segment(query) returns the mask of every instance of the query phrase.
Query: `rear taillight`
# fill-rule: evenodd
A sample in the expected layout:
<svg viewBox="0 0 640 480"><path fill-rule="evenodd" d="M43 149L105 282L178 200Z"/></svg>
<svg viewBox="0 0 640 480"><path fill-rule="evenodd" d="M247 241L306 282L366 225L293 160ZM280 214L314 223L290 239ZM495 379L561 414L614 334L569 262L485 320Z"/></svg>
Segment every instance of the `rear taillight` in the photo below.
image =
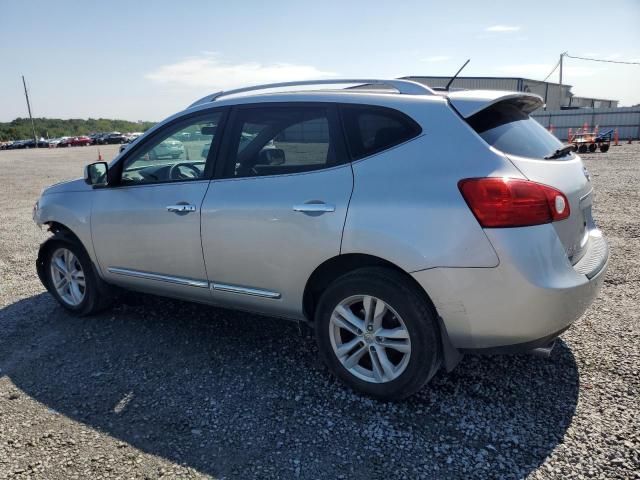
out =
<svg viewBox="0 0 640 480"><path fill-rule="evenodd" d="M526 180L518 179L489 177L466 179L459 181L458 186L464 198L482 227L487 228L500 228L529 226L543 224L568 218L570 214L569 202L564 194L558 190L549 186Z"/></svg>

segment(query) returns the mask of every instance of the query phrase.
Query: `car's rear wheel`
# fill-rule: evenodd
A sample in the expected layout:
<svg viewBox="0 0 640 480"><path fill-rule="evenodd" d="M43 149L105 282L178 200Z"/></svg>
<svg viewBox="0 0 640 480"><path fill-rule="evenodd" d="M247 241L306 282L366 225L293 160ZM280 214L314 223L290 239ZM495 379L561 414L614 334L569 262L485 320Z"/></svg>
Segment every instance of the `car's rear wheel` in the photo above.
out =
<svg viewBox="0 0 640 480"><path fill-rule="evenodd" d="M57 234L42 245L38 261L41 277L47 289L66 310L78 315L89 315L105 308L111 304L111 294L109 286L98 276L88 255L82 245L62 234Z"/></svg>
<svg viewBox="0 0 640 480"><path fill-rule="evenodd" d="M400 272L383 268L367 268L352 272L334 281L323 294L318 305L315 323L317 340L321 356L333 373L353 389L383 400L401 399L415 393L433 376L441 362L441 347L438 326L433 308L425 296Z"/></svg>

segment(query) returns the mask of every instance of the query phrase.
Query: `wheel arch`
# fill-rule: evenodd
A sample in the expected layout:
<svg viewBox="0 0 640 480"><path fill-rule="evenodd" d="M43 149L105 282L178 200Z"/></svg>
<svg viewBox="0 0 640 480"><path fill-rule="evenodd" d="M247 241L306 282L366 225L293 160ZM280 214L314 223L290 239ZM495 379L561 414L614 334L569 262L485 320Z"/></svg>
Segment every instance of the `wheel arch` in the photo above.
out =
<svg viewBox="0 0 640 480"><path fill-rule="evenodd" d="M339 277L357 269L368 267L385 267L396 271L402 274L425 298L436 313L435 306L428 294L410 274L395 264L383 258L368 254L352 253L348 253L335 256L325 261L316 268L311 275L308 280L305 287L303 297L303 311L305 316L309 322L313 322L316 308L319 298L322 293L333 281Z"/></svg>
<svg viewBox="0 0 640 480"><path fill-rule="evenodd" d="M61 223L53 221L43 223L48 226L48 231L52 233L53 235L44 241L40 246L36 262L36 267L37 273L43 285L49 290L50 288L47 278L44 271L45 265L45 257L54 242L61 240L66 240L77 244L81 246L86 250L79 238L69 227Z"/></svg>
<svg viewBox="0 0 640 480"><path fill-rule="evenodd" d="M76 233L74 233L72 229L65 225L59 222L55 221L49 221L44 223L47 225L49 231L55 235L60 235L78 243L84 247L86 251L87 250L82 243L80 239Z"/></svg>
<svg viewBox="0 0 640 480"><path fill-rule="evenodd" d="M400 273L416 290L423 297L430 307L437 320L441 342L444 365L447 371L453 370L463 356L450 342L444 321L440 316L428 292L407 272L395 264L385 259L373 255L356 253L349 253L333 257L320 264L310 276L305 286L303 297L303 313L309 323L314 323L315 311L322 292L337 278L359 268L372 267L385 267Z"/></svg>

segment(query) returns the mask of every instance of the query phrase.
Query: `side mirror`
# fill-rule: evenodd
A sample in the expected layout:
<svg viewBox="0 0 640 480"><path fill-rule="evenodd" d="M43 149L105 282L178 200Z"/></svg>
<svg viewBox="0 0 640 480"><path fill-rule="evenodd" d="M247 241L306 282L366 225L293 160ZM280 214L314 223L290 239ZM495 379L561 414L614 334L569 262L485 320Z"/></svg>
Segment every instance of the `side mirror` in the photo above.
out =
<svg viewBox="0 0 640 480"><path fill-rule="evenodd" d="M265 148L260 151L259 156L259 160L258 164L263 165L282 165L286 162L284 150L277 148Z"/></svg>
<svg viewBox="0 0 640 480"><path fill-rule="evenodd" d="M84 171L84 181L89 185L106 185L107 183L108 164L105 162L96 162L85 166Z"/></svg>

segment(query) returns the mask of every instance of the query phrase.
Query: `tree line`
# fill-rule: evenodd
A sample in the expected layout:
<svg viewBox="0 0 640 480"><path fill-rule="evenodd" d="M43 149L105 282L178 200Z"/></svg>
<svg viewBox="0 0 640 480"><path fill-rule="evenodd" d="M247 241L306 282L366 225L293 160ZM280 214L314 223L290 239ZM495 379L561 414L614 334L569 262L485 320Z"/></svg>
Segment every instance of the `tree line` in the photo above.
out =
<svg viewBox="0 0 640 480"><path fill-rule="evenodd" d="M109 132L114 131L123 132L144 132L156 123L144 121L135 122L113 119L68 119L34 118L35 131L38 138L53 138L65 136L76 136L85 135L96 132ZM10 122L0 122L0 141L27 139L33 138L33 130L29 118L18 118Z"/></svg>

